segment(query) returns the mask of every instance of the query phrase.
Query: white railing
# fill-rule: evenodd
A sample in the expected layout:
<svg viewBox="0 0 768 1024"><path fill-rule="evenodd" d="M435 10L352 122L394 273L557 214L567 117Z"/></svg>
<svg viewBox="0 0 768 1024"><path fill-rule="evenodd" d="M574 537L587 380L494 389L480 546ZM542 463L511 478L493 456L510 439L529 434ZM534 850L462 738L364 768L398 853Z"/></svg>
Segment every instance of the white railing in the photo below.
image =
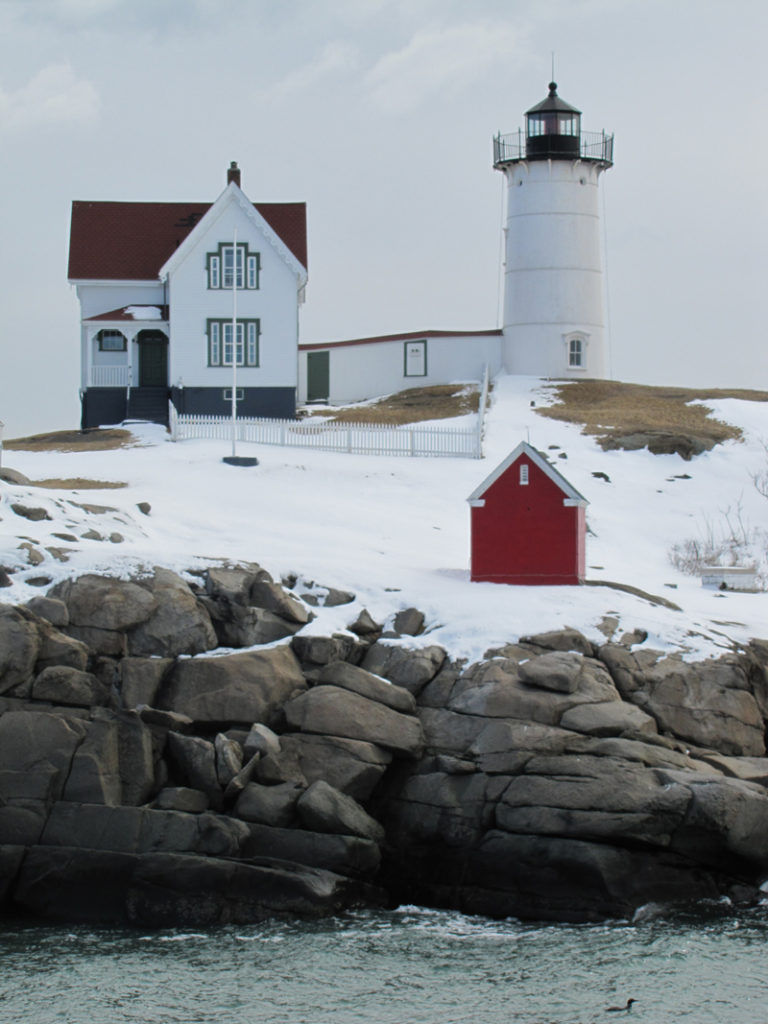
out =
<svg viewBox="0 0 768 1024"><path fill-rule="evenodd" d="M330 423L322 420L288 420L245 418L237 418L237 440L267 445L308 448L355 454L368 454L468 458L481 458L481 421L478 416L478 425L470 429L458 429L412 426L401 427L371 424ZM228 417L177 414L174 405L169 402L169 423L172 440L207 439L226 441L232 438L232 420Z"/></svg>
<svg viewBox="0 0 768 1024"><path fill-rule="evenodd" d="M92 366L91 371L91 387L126 387L130 385L130 367L126 365L122 366Z"/></svg>
<svg viewBox="0 0 768 1024"><path fill-rule="evenodd" d="M487 411L490 383L489 367L487 363L484 369L484 373L478 407L478 425L477 429L481 445L484 432L485 420Z"/></svg>

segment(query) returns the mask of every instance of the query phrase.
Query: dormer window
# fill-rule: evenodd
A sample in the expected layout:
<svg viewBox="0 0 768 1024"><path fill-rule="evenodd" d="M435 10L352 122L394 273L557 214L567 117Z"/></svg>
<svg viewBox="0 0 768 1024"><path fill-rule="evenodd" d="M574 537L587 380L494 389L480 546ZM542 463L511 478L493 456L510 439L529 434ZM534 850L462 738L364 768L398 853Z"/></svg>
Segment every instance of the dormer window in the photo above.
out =
<svg viewBox="0 0 768 1024"><path fill-rule="evenodd" d="M206 261L208 280L208 288L212 290L223 289L238 289L257 290L260 286L260 253L249 252L247 244L238 243L236 247L231 244L221 243L216 252L207 254Z"/></svg>

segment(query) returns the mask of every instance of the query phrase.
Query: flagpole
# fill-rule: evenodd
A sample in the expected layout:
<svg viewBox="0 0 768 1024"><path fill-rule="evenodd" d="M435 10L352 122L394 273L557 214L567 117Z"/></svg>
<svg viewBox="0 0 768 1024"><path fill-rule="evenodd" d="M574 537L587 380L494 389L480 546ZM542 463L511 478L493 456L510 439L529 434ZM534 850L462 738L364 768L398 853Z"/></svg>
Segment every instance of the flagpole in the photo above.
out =
<svg viewBox="0 0 768 1024"><path fill-rule="evenodd" d="M233 241L233 284L232 307L232 395L231 406L232 428L232 457L236 457L236 428L237 398L236 394L237 382L237 262L237 230L235 227Z"/></svg>

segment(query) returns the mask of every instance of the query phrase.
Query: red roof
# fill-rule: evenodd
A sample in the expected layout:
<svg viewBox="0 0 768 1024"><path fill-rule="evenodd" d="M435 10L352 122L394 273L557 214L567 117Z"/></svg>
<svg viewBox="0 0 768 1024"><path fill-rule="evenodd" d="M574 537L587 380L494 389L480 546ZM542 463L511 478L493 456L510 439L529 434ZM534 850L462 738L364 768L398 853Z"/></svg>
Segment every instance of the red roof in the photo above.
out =
<svg viewBox="0 0 768 1024"><path fill-rule="evenodd" d="M72 280L156 280L162 266L210 208L211 203L185 203L99 202L73 201L72 209L68 278ZM254 203L255 207L302 265L307 267L306 220L306 205L302 203Z"/></svg>
<svg viewBox="0 0 768 1024"><path fill-rule="evenodd" d="M333 342L300 344L298 349L305 351L319 349L334 349L339 347L416 339L459 337L472 337L499 336L504 333L500 328L485 330L429 330L418 332L399 333Z"/></svg>

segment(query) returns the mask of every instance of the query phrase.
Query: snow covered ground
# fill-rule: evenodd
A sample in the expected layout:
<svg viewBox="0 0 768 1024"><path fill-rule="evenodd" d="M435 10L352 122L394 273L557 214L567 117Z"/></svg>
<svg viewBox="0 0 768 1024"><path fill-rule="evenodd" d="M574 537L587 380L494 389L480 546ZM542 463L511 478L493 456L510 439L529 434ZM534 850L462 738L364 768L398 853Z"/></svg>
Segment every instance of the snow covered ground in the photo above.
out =
<svg viewBox="0 0 768 1024"><path fill-rule="evenodd" d="M142 446L103 452L61 453L4 452L3 463L34 479L79 477L128 482L122 490L66 492L0 484L0 565L18 566L10 587L0 589L0 601L19 603L42 591L25 581L45 574L54 580L89 570L126 575L159 564L183 571L222 560L259 562L277 578L291 572L320 584L355 591L356 605L322 609L308 629L319 634L344 628L364 606L381 622L403 607L418 606L427 616L428 632L414 643L440 643L456 656L479 658L487 649L532 633L572 625L597 642L606 640L598 626L606 615L619 619L618 631L646 629L649 647L684 650L687 657L713 656L754 636L768 636L768 593L742 594L704 589L698 578L680 574L668 561L671 545L725 527L725 513L751 529L763 528L768 518L768 501L755 490L751 475L765 469L768 404L728 399L713 403L717 416L744 429L744 442L729 442L686 463L678 455L654 456L647 452L605 452L578 428L539 416L530 404L546 405L548 392L540 380L504 376L496 381L482 461L361 456L238 444L238 455L257 454L258 468L232 468L220 460L231 452L229 443L205 441L170 442L161 427L142 425L133 428ZM588 500L587 578L625 583L676 603L682 612L604 587L514 587L469 582L469 494L523 438L542 451ZM11 503L45 508L53 519L32 522L12 512ZM119 532L123 542L82 538L89 528L104 537ZM31 567L25 542L44 554L44 562ZM111 506L115 512L93 513L81 505ZM63 549L68 561L62 563L46 549ZM144 500L152 505L149 517L136 508ZM465 418L438 424L459 425Z"/></svg>

